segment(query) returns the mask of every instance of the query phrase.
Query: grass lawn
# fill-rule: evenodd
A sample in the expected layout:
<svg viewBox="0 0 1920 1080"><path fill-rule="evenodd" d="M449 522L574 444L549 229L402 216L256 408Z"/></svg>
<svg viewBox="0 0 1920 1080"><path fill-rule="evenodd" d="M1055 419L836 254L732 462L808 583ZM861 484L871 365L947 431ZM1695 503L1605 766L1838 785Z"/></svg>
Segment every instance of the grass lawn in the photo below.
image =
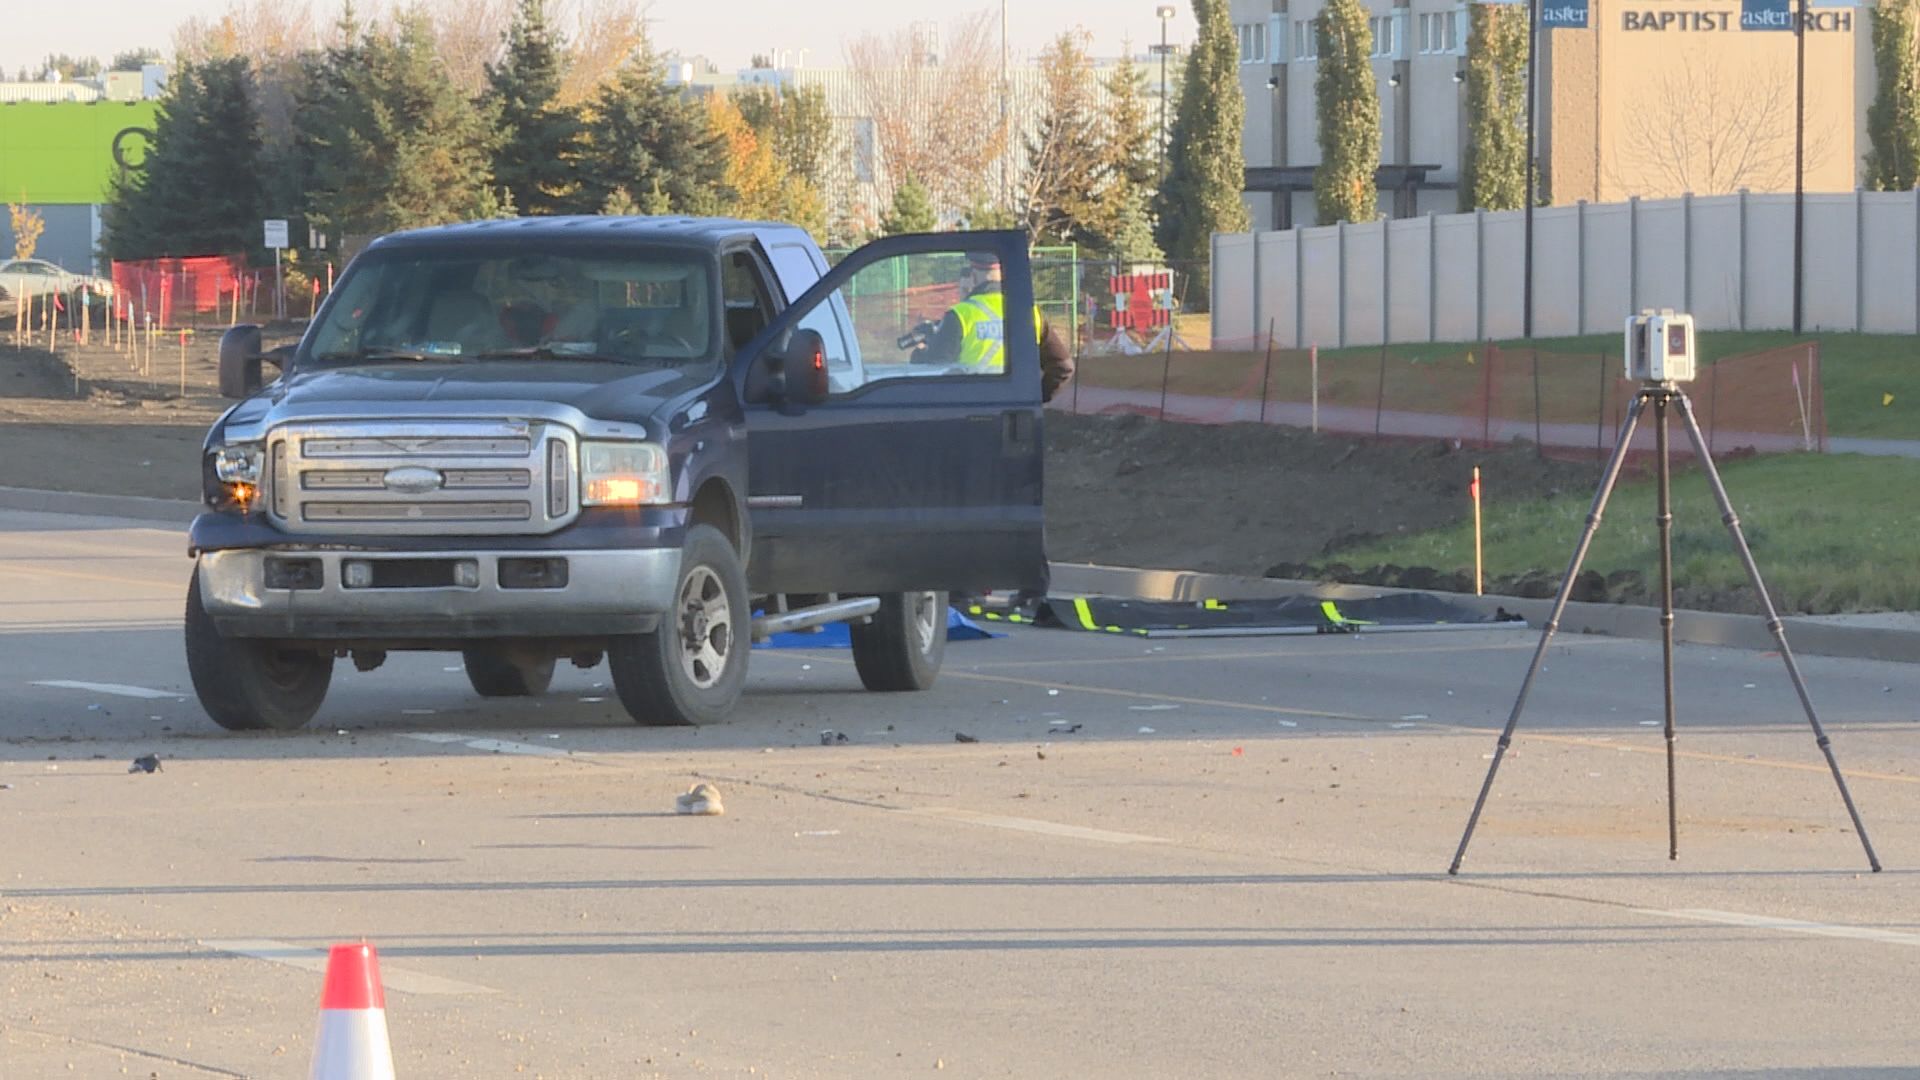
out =
<svg viewBox="0 0 1920 1080"><path fill-rule="evenodd" d="M1720 470L1764 578L1782 612L1833 612L1920 609L1920 520L1911 493L1920 492L1920 460L1841 455L1777 455L1722 463ZM1514 504L1501 502L1497 474L1485 478L1484 558L1488 577L1522 574L1532 569L1564 572L1592 501L1592 490L1537 502ZM1721 521L1703 473L1690 469L1675 472L1673 542L1676 586L1724 594L1746 588L1744 572ZM1655 485L1650 477L1619 484L1583 568L1605 575L1624 570L1641 571L1649 582L1657 581L1658 534L1654 523ZM1471 570L1473 561L1471 522L1453 528L1339 551L1329 558L1356 567L1385 564Z"/></svg>
<svg viewBox="0 0 1920 1080"><path fill-rule="evenodd" d="M1822 385L1829 435L1920 440L1920 338L1899 335L1819 334L1798 337L1786 332L1712 332L1699 335L1704 365L1817 339L1822 348ZM1321 404L1479 415L1486 386L1485 343L1431 343L1388 346L1384 388L1379 346L1322 350L1319 355ZM1597 398L1627 392L1619 386L1605 391L1600 382L1619 373L1620 334L1495 343L1503 354L1495 380L1495 416L1524 419L1533 416L1532 349L1541 353L1541 416L1548 422L1594 422ZM1269 372L1265 348L1172 353L1169 392L1258 399L1264 382L1272 402L1306 402L1312 392L1305 351L1276 348ZM1086 356L1079 365L1083 385L1159 392L1163 374L1163 356ZM1783 430L1792 427L1793 406L1783 359L1755 392L1771 400L1762 413ZM1739 427L1738 389L1728 382L1730 419ZM1617 405L1603 412L1605 428L1617 423Z"/></svg>

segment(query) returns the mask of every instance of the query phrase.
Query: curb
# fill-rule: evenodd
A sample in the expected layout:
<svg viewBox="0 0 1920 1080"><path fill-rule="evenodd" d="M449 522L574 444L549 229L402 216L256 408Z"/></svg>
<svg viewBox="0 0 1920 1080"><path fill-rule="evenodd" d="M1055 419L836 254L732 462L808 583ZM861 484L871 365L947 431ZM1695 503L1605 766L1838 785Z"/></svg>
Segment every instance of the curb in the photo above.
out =
<svg viewBox="0 0 1920 1080"><path fill-rule="evenodd" d="M1304 594L1335 600L1382 596L1424 591L1488 615L1501 608L1524 617L1538 629L1552 610L1552 600L1463 594L1166 570L1141 569L1083 564L1053 564L1052 584L1063 591L1124 596L1167 601L1198 601L1211 597L1262 599ZM1920 631L1878 627L1844 626L1809 617L1784 617L1788 642L1795 654L1920 664ZM1677 610L1673 634L1677 643L1762 651L1774 650L1777 645L1760 616ZM1569 602L1561 620L1559 634L1596 634L1643 640L1660 640L1659 609L1602 603Z"/></svg>
<svg viewBox="0 0 1920 1080"><path fill-rule="evenodd" d="M201 509L198 503L144 497L77 493L37 489L0 487L0 509L55 514L161 522L183 525L189 524Z"/></svg>

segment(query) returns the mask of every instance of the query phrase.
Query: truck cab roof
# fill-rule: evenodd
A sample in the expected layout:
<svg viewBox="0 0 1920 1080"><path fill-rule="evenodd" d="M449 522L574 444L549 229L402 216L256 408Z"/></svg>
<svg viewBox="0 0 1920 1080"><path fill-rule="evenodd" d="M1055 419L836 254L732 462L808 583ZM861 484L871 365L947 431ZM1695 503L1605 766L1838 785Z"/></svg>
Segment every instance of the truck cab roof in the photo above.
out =
<svg viewBox="0 0 1920 1080"><path fill-rule="evenodd" d="M803 229L789 224L687 216L595 216L531 217L475 221L409 230L380 237L369 250L429 244L434 245L463 242L488 243L508 240L653 244L662 243L718 249L740 239L781 240L788 242L807 235Z"/></svg>

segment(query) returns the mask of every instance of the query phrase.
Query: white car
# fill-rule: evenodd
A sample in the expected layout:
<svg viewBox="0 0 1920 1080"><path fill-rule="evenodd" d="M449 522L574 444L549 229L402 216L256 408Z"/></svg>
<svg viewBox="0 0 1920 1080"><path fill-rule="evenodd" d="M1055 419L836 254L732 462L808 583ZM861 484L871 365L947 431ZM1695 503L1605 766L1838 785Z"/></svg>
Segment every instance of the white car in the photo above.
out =
<svg viewBox="0 0 1920 1080"><path fill-rule="evenodd" d="M17 297L24 297L31 301L55 295L70 299L77 297L84 286L93 302L112 295L113 289L111 281L95 276L71 273L50 262L34 259L13 259L0 262L0 295L11 301Z"/></svg>

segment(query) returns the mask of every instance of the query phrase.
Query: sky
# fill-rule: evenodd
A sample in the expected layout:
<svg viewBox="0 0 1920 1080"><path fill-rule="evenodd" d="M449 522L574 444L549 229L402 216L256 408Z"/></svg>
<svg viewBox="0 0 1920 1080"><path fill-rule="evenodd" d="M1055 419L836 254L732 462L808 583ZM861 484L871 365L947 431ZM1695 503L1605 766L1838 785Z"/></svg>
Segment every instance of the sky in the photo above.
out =
<svg viewBox="0 0 1920 1080"><path fill-rule="evenodd" d="M811 4L787 0L653 0L650 6L659 48L708 56L723 72L746 66L752 54L785 50L809 66L838 66L846 42L869 32L894 29L923 19L946 25L956 14L976 10L967 0L818 0ZM79 10L46 3L11 4L5 34L0 36L0 68L10 77L22 66L36 66L49 53L98 56L104 63L118 52L146 45L170 52L174 27L192 15L213 20L228 9L230 0L92 0ZM1118 55L1129 37L1137 53L1159 40L1160 28L1153 0L1007 0L1009 48L1016 58L1036 51L1062 30L1079 26L1091 32L1094 55ZM1189 3L1174 0L1180 14L1169 24L1169 40L1181 44L1192 38L1193 18ZM337 0L315 0L313 7L329 21L338 8ZM999 6L984 2L981 6L998 14ZM361 0L362 11L377 5Z"/></svg>

